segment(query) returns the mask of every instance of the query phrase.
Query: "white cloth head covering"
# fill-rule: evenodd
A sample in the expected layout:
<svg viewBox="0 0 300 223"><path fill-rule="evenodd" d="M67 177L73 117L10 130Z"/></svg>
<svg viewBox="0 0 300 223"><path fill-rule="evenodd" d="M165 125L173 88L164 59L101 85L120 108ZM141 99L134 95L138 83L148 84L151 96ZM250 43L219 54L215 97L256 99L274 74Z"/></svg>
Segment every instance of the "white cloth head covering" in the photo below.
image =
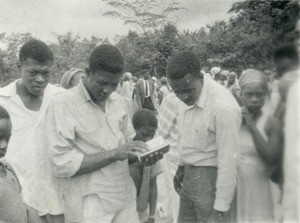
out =
<svg viewBox="0 0 300 223"><path fill-rule="evenodd" d="M247 70L243 72L239 80L239 85L241 89L246 85L250 83L259 83L263 84L266 88L267 91L267 81L265 75L261 71L253 69L247 69Z"/></svg>
<svg viewBox="0 0 300 223"><path fill-rule="evenodd" d="M64 74L61 80L60 84L63 88L67 89L71 87L70 84L70 82L71 80L74 75L80 72L84 73L86 72L82 69L78 68L72 68L70 69L64 73Z"/></svg>
<svg viewBox="0 0 300 223"><path fill-rule="evenodd" d="M133 76L132 75L130 72L127 72L123 75L129 79L132 79Z"/></svg>
<svg viewBox="0 0 300 223"><path fill-rule="evenodd" d="M210 71L210 73L213 77L214 76L220 72L221 72L221 68L217 67L212 67Z"/></svg>

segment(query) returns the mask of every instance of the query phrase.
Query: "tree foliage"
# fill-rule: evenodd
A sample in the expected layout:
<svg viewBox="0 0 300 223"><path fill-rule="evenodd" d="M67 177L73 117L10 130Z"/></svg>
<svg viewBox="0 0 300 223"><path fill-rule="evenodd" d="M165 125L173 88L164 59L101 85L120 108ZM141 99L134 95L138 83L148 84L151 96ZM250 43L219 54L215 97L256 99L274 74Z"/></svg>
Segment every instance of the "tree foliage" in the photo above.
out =
<svg viewBox="0 0 300 223"><path fill-rule="evenodd" d="M148 1L142 0L102 0L112 7L112 10L107 11L102 15L109 17L120 19L124 21L124 24L129 24L133 26L138 32L143 33L152 30L160 28L170 22L170 14L183 9L177 0L152 0Z"/></svg>
<svg viewBox="0 0 300 223"><path fill-rule="evenodd" d="M154 75L160 76L165 75L166 63L173 54L180 50L191 50L199 55L202 66L208 67L217 66L239 72L246 68L269 69L273 68L273 55L275 48L283 44L292 42L295 38L299 38L294 31L295 25L299 18L299 6L297 1L276 1L268 0L262 1L254 0L234 3L230 10L231 18L228 22L219 21L206 27L201 27L193 32L189 30L179 31L174 24L168 22L166 18L161 17L142 31L129 31L127 35L116 37L116 45L123 53L126 64L126 70L137 76L146 68ZM59 83L61 77L64 72L72 67L86 68L88 57L95 46L102 43L108 43L108 39L102 39L97 37L83 38L70 32L63 35L57 35L57 41L49 45L54 53L55 58L51 83ZM0 48L0 82L2 86L19 77L18 62L18 52L21 45L33 36L28 33L13 33L9 35L2 33L0 37L0 41L5 47ZM136 7L140 4L145 4L142 8L138 8L134 16L144 22L146 14L138 14L145 10L151 12L158 0L151 1L147 7L144 0L131 2ZM107 1L123 7L127 1ZM174 9L170 8L170 13L174 10L179 10L176 4Z"/></svg>

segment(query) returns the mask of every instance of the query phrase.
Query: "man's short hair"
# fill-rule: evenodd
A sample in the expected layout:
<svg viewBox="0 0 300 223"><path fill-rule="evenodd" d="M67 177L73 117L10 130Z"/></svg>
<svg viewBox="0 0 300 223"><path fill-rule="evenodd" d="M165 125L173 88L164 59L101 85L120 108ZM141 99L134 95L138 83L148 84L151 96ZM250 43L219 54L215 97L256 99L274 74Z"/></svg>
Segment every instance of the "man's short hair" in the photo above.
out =
<svg viewBox="0 0 300 223"><path fill-rule="evenodd" d="M158 123L156 116L154 112L148 109L143 109L136 112L133 117L132 123L135 130L138 130L145 126L157 127Z"/></svg>
<svg viewBox="0 0 300 223"><path fill-rule="evenodd" d="M203 77L200 71L201 71L200 59L197 55L190 51L181 51L172 56L167 65L166 69L167 73L167 77L170 79L180 79L184 77L185 75L190 74L195 77Z"/></svg>
<svg viewBox="0 0 300 223"><path fill-rule="evenodd" d="M10 121L10 116L6 109L2 106L0 104L0 119L9 119Z"/></svg>
<svg viewBox="0 0 300 223"><path fill-rule="evenodd" d="M124 60L122 54L115 46L107 44L103 44L96 47L92 52L89 58L89 72L93 73L94 72L102 70L114 73L119 73L123 72L124 66Z"/></svg>
<svg viewBox="0 0 300 223"><path fill-rule="evenodd" d="M42 63L49 62L53 62L54 58L53 53L49 47L43 42L39 40L35 39L30 39L32 40L27 41L21 48L19 52L19 60L21 64L27 59L30 58L37 61Z"/></svg>

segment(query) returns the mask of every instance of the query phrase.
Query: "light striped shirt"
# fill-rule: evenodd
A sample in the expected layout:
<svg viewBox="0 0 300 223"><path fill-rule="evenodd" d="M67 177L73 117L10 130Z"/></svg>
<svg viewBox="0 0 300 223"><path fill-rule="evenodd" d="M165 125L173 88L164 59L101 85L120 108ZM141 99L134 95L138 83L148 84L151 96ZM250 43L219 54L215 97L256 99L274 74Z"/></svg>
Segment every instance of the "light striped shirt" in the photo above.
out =
<svg viewBox="0 0 300 223"><path fill-rule="evenodd" d="M174 161L177 165L179 161L178 144L178 117L180 109L187 106L182 102L181 102L179 98L177 98L175 94L172 92L164 99L159 109L158 116L158 125L157 134L161 135L170 145L170 151L165 155L170 161Z"/></svg>

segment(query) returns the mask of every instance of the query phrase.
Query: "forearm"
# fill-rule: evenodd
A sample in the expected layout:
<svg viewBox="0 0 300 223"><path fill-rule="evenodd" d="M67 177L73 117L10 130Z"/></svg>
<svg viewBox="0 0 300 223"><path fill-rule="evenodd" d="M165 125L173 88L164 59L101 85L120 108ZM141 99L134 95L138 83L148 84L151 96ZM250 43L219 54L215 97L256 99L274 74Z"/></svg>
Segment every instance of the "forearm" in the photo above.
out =
<svg viewBox="0 0 300 223"><path fill-rule="evenodd" d="M151 216L155 215L156 204L157 200L157 188L156 177L152 179L151 178L150 184L149 201L149 215Z"/></svg>
<svg viewBox="0 0 300 223"><path fill-rule="evenodd" d="M275 161L277 157L276 155L268 143L263 137L259 131L256 126L252 126L254 127L249 128L257 151L260 156L265 163L269 166Z"/></svg>
<svg viewBox="0 0 300 223"><path fill-rule="evenodd" d="M119 149L115 149L113 150L107 151L103 151L95 154L87 155L84 156L83 160L79 169L74 176L77 176L92 172L96 170L100 169L112 163L113 162L120 160L120 155L121 151Z"/></svg>

